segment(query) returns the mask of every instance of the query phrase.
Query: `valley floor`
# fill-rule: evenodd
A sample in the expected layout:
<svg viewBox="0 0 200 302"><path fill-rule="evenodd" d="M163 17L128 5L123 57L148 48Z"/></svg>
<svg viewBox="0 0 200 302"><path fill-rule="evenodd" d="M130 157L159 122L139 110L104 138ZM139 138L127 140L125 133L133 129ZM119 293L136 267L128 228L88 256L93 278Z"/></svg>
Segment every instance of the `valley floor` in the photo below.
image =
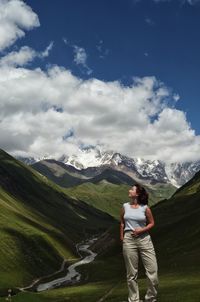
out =
<svg viewBox="0 0 200 302"><path fill-rule="evenodd" d="M109 281L99 282L91 282L87 284L51 290L39 293L32 293L28 292L20 293L16 296L12 297L12 302L86 302L118 302L127 301L127 285L125 279L119 280L114 279ZM159 275L159 289L158 302L200 302L200 292L199 288L200 278L200 273L191 273L189 274L178 273L170 274L163 274ZM140 297L143 298L145 293L146 285L146 279L139 279ZM5 301L5 297L0 299L0 301Z"/></svg>

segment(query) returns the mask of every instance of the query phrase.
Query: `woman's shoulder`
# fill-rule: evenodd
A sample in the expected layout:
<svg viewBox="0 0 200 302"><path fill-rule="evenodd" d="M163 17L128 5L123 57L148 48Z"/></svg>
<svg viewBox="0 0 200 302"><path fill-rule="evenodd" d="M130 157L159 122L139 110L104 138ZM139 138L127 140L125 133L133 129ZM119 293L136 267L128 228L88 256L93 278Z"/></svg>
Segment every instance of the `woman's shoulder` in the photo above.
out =
<svg viewBox="0 0 200 302"><path fill-rule="evenodd" d="M130 203L128 202L124 202L123 204L123 208L124 208Z"/></svg>
<svg viewBox="0 0 200 302"><path fill-rule="evenodd" d="M147 208L149 208L147 204L143 205L145 204L140 204L140 205L145 212Z"/></svg>

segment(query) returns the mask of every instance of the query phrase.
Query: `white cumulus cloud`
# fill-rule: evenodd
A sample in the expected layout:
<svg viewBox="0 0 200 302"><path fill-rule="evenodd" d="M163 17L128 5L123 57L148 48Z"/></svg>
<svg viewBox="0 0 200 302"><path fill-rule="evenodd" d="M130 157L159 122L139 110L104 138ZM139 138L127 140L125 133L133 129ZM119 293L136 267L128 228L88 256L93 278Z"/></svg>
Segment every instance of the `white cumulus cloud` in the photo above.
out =
<svg viewBox="0 0 200 302"><path fill-rule="evenodd" d="M195 160L200 159L200 136L196 135L187 118L186 113L175 108L176 102L181 101L180 96L169 88L163 83L153 76L143 77L134 77L131 85L127 86L123 85L118 81L105 81L92 78L85 80L78 78L65 68L54 65L45 70L39 68L31 69L26 65L36 57L42 58L48 56L53 46L52 41L44 51L38 52L27 46L22 47L17 51L13 51L1 58L0 65L0 147L13 154L41 157L48 154L56 158L64 154L71 155L78 152L80 146L99 146L103 149L116 151L129 156L163 160L167 162ZM29 29L39 24L38 18L27 5L18 0L0 1L0 15L4 6L4 24L12 24L14 30L7 41L1 37L0 45L2 49L14 42L19 37L18 32L22 28ZM75 63L87 69L87 54L83 48L73 45Z"/></svg>
<svg viewBox="0 0 200 302"><path fill-rule="evenodd" d="M194 160L199 159L200 137L196 136L187 119L185 113L169 106L168 99L173 100L173 95L168 88L154 77L134 78L132 85L128 87L124 86L117 81L111 82L100 81L96 79L82 80L74 76L70 71L55 65L46 72L40 69L30 70L26 68L5 67L0 70L0 117L1 125L0 140L2 148L10 152L25 152L34 156L42 156L47 153L58 158L64 153L69 155L78 152L80 145L98 145L107 150L111 149L133 157L141 157L153 159L161 159L167 161ZM69 136L69 132L74 134Z"/></svg>
<svg viewBox="0 0 200 302"><path fill-rule="evenodd" d="M52 41L43 52L38 52L31 48L27 46L25 46L21 47L19 51L13 51L9 53L0 59L0 66L24 66L31 62L32 61L37 57L40 58L44 58L48 56L50 51L51 50L53 46L53 42Z"/></svg>
<svg viewBox="0 0 200 302"><path fill-rule="evenodd" d="M11 45L19 38L23 37L25 34L24 30L29 30L40 25L38 17L32 10L30 7L20 0L0 0L0 51Z"/></svg>
<svg viewBox="0 0 200 302"><path fill-rule="evenodd" d="M36 53L32 48L25 46L24 46L18 51L13 51L9 53L5 56L0 59L0 65L3 66L21 66L25 65L30 62L35 58Z"/></svg>

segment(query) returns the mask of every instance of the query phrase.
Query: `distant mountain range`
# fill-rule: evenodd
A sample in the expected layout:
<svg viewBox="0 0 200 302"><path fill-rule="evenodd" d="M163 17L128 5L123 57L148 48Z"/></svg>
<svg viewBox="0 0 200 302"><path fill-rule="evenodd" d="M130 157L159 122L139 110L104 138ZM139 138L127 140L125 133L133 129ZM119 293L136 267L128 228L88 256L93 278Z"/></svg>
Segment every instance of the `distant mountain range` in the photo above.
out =
<svg viewBox="0 0 200 302"><path fill-rule="evenodd" d="M42 160L53 159L61 163L65 164L65 168L72 171L76 174L82 175L82 179L96 177L105 170L109 168L116 171L122 172L136 181L146 184L155 184L157 183L170 184L178 188L185 184L188 181L200 170L200 161L180 163L179 162L167 164L159 160L148 160L140 158L132 158L113 151L101 151L95 148L89 148L81 151L77 154L72 156L64 155L58 158L45 157L39 158L35 158L15 157L27 164L32 165Z"/></svg>

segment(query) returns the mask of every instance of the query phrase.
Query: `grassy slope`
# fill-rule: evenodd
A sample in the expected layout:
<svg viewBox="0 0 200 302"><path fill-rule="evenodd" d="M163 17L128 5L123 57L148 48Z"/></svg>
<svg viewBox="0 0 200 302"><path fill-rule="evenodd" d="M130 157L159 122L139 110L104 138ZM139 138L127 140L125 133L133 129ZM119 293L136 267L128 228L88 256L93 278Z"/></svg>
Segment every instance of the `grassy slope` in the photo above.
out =
<svg viewBox="0 0 200 302"><path fill-rule="evenodd" d="M64 241L64 234L55 228L51 226L43 219L30 211L17 200L8 195L5 191L1 189L0 194L0 202L1 206L0 217L0 240L1 244L0 259L0 273L1 287L8 285L9 283L19 285L35 275L43 274L43 270L49 272L56 267L61 260L61 255L67 258L71 257L75 257L70 248L67 248L67 241L64 248L63 243L59 242L59 235ZM37 265L39 269L35 269ZM53 248L54 245L57 248Z"/></svg>
<svg viewBox="0 0 200 302"><path fill-rule="evenodd" d="M200 173L197 173L194 178L177 191L171 199L166 202L162 202L154 206L152 210L156 219L156 228L152 230L152 234L155 238L155 244L157 245L157 249L160 256L160 260L163 264L169 265L173 268L176 268L180 270L187 268L195 271L199 267L200 269L200 226L199 222L200 212Z"/></svg>
<svg viewBox="0 0 200 302"><path fill-rule="evenodd" d="M85 171L83 172L54 160L44 160L32 165L33 168L39 172L64 188L66 188L66 192L81 199L110 214L117 218L119 214L119 209L123 202L127 201L127 193L129 188L135 181L130 176L123 172L115 170L109 167L103 169L101 173L89 179L84 175ZM155 184L151 185L147 183L146 187L150 195L150 205L152 205L163 199L168 198L176 191L176 188L170 184Z"/></svg>
<svg viewBox="0 0 200 302"><path fill-rule="evenodd" d="M152 208L156 222L156 227L152 232L152 236L157 254L159 269L159 293L158 298L160 302L200 302L199 282L200 278L199 267L200 267L199 252L200 245L199 238L199 225L198 221L199 213L199 199L200 177L196 177L196 181L191 184L184 186L183 191L179 190L171 200L162 202ZM118 302L127 300L127 289L124 264L120 245L116 245L109 253L97 257L95 262L79 268L83 274L87 274L89 283L78 287L72 287L54 290L48 292L37 294L31 294L32 298L36 298L38 302L43 301L50 301L59 302L63 301L78 302L86 301L91 302L95 302L106 294L108 294L105 298L104 302ZM146 281L144 277L144 271L140 269L140 275L139 284L141 297L144 297L146 286ZM115 226L110 232L113 232L112 237L118 238L118 230ZM28 296L22 295L13 301L25 301Z"/></svg>
<svg viewBox="0 0 200 302"><path fill-rule="evenodd" d="M47 177L55 183L63 187L70 187L76 185L78 185L85 181L88 178L77 171L76 173L76 169L72 167L67 166L63 163L53 160L42 160L31 165L32 168L39 172L43 175Z"/></svg>
<svg viewBox="0 0 200 302"><path fill-rule="evenodd" d="M14 302L80 302L97 302L104 296L104 302L118 302L127 301L127 295L128 291L125 278L122 280L115 280L95 282L90 282L92 283L52 290L40 293L21 293L11 299ZM200 302L199 281L199 274L190 274L190 276L177 273L172 274L161 274L160 279L158 297L158 302ZM143 298L146 290L146 279L139 279L140 298ZM1 302L5 301L5 298L0 298Z"/></svg>
<svg viewBox="0 0 200 302"><path fill-rule="evenodd" d="M0 155L0 238L1 245L0 254L0 289L9 286L20 286L27 285L33 278L51 273L59 268L63 258L71 259L78 258L75 248L75 243L82 240L86 233L93 233L108 228L113 221L110 216L99 211L78 200L70 198L63 192L61 188L45 178L29 167L13 158L1 150Z"/></svg>
<svg viewBox="0 0 200 302"><path fill-rule="evenodd" d="M184 186L183 190L179 190L170 200L161 202L152 208L156 222L156 226L151 232L157 254L159 266L160 285L158 298L160 302L196 302L200 301L199 285L200 275L199 273L200 261L198 256L200 244L199 239L199 225L198 221L199 215L199 201L200 175L196 175L196 180ZM119 302L127 299L127 291L123 259L119 242L111 249L109 253L97 257L96 261L88 265L83 266L78 269L87 275L89 283L77 286L54 290L37 294L29 293L23 293L13 298L13 301L30 301L39 302L46 301L63 302L67 301L74 302L83 302L81 301L95 302L112 288L114 288L105 299L105 302ZM139 282L141 295L144 295L146 284L142 277ZM118 227L117 225L110 229L112 237L118 238ZM143 277L143 271L139 276Z"/></svg>
<svg viewBox="0 0 200 302"><path fill-rule="evenodd" d="M92 205L101 210L108 213L113 216L117 219L119 219L119 213L123 203L129 201L128 192L130 186L125 184L114 184L106 181L102 181L96 184L88 182L71 188L64 189L67 194L74 196L83 200L89 204ZM174 193L174 187L167 185L156 185L155 187L147 188L147 189L150 194L150 200L149 204L152 205L156 203L160 200L161 196L165 198Z"/></svg>
<svg viewBox="0 0 200 302"><path fill-rule="evenodd" d="M151 232L152 238L156 251L159 268L159 278L160 282L158 298L160 302L196 302L200 301L199 281L200 279L200 226L199 222L200 210L200 171L195 177L180 189L177 192L170 200L164 201L152 207L156 223L156 227ZM103 279L107 283L106 279L113 280L113 285L118 280L122 280L121 284L110 293L104 301L109 302L122 301L127 299L127 292L125 272L121 247L118 243L110 254L101 256L94 265L90 264L86 269L89 270L91 280L98 282ZM144 296L146 286L144 278L144 269L140 266L140 288L141 296ZM113 237L118 236L118 229L113 226ZM101 266L101 270L97 269Z"/></svg>

